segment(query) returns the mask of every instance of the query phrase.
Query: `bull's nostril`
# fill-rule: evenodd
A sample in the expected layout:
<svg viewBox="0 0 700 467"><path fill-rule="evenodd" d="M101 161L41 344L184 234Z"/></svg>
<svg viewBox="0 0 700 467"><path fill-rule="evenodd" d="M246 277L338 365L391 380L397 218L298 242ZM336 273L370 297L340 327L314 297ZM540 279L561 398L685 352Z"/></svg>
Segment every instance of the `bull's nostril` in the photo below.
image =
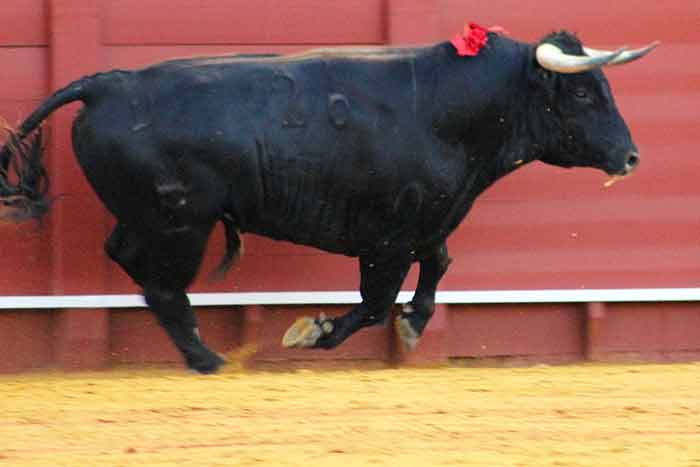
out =
<svg viewBox="0 0 700 467"><path fill-rule="evenodd" d="M626 164L629 169L635 168L639 163L640 157L639 159L639 154L635 152L628 154L627 162Z"/></svg>

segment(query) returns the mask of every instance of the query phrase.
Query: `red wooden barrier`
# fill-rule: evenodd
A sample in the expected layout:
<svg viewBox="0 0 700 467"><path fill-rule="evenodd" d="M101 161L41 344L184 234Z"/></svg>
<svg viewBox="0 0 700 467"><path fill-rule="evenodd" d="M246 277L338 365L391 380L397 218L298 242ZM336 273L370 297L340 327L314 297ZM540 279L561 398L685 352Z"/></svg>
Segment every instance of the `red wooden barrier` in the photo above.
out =
<svg viewBox="0 0 700 467"><path fill-rule="evenodd" d="M471 0L220 1L187 2L183 0L4 0L0 4L0 115L13 124L28 114L46 94L80 76L113 67L138 67L162 59L198 54L264 51L286 53L318 45L422 43L448 39L469 20L504 26L514 36L531 41L560 26L578 32L591 46L606 47L663 40L662 48L638 64L610 70L608 74L643 155L640 170L630 179L608 190L602 189L602 174L537 166L519 171L487 192L449 243L455 261L440 287L445 290L697 287L700 276L700 241L697 235L699 195L696 179L698 161L694 156L700 98L700 64L687 58L700 53L699 4L691 0L670 4L623 1L568 4L552 0L484 3ZM378 359L388 361L443 361L447 358L513 356L548 359L638 354L646 357L695 356L700 350L700 311L695 304L661 304L441 305L416 353L409 355L397 347L391 327L372 329L354 338L335 353L280 350L278 339L297 315L319 312L318 307L227 307L202 310L202 332L220 352L242 344L257 344L259 360L302 359ZM101 251L111 221L81 175L70 148L70 124L78 105L58 111L51 121L49 166L56 200L46 225L0 225L4 248L0 260L0 295L135 293L137 288ZM149 315L135 310L66 310L54 311L0 311L0 354L0 371L40 366L93 367L115 362L169 361L179 358ZM355 260L247 235L246 255L227 280L215 285L199 279L192 290L199 292L354 290L358 281ZM216 232L203 271L210 272L222 251L221 231ZM415 270L403 288L408 291L415 283ZM326 307L331 314L345 307Z"/></svg>

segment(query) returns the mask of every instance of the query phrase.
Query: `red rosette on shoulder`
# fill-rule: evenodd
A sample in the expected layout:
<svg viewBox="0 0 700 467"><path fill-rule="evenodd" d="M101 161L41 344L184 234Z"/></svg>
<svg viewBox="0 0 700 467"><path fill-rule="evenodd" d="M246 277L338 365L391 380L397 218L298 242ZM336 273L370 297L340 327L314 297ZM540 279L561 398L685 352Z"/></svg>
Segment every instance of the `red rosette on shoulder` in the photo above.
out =
<svg viewBox="0 0 700 467"><path fill-rule="evenodd" d="M508 35L508 32L503 28L499 26L495 26L487 29L475 23L471 22L464 27L463 35L457 35L450 41L456 49L459 56L476 56L480 51L488 42L488 32L495 32L493 33Z"/></svg>
<svg viewBox="0 0 700 467"><path fill-rule="evenodd" d="M479 52L488 42L488 33L487 29L475 23L471 22L465 27L462 35L456 35L451 42L456 49L459 56L476 56Z"/></svg>

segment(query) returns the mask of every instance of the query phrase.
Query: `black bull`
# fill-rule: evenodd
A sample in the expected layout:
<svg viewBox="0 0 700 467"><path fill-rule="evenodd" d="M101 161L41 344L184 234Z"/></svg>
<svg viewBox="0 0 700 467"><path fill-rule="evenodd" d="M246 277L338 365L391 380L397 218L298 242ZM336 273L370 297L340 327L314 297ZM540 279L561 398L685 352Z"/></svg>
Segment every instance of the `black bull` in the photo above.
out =
<svg viewBox="0 0 700 467"><path fill-rule="evenodd" d="M412 263L421 264L416 295L397 317L398 334L408 346L414 347L433 311L436 288L450 261L444 241L466 215L478 195L504 175L534 160L566 167L587 165L621 177L632 171L639 157L600 66L634 59L648 52L587 52L572 34L553 33L534 46L490 33L488 45L475 57L458 57L449 43L420 48L320 50L293 56L236 56L174 60L136 71L114 71L80 79L48 98L11 136L1 151L0 193L6 218L40 217L46 210L47 177L41 161L41 123L55 108L80 99L85 105L73 124L73 149L92 187L118 222L106 243L106 252L142 287L147 304L183 354L189 366L201 372L214 372L224 361L203 344L185 291L197 273L211 230L219 220L225 225L227 251L220 268L224 272L239 254L239 232L250 232L359 258L362 302L339 318L304 318L291 327L283 341L286 346L333 348L362 327L384 322ZM556 45L554 61L539 56L542 44Z"/></svg>

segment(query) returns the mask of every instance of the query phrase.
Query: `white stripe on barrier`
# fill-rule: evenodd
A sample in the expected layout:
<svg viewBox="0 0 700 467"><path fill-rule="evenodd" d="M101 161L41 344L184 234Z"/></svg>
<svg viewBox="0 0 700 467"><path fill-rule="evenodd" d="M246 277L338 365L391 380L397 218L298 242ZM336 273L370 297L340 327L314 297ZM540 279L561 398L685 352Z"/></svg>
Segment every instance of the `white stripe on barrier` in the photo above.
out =
<svg viewBox="0 0 700 467"><path fill-rule="evenodd" d="M667 302L700 301L700 288L652 288L650 289L588 289L515 290L463 291L442 291L437 293L436 302L446 304L568 303L607 302ZM189 293L191 304L197 306L285 305L316 305L355 304L361 301L359 292L343 291L324 292L313 291L309 292L261 292L239 293ZM146 306L141 295L127 294L119 295L76 295L0 296L0 309L125 308L138 308ZM399 294L396 303L404 303L411 300L413 292L404 291Z"/></svg>

